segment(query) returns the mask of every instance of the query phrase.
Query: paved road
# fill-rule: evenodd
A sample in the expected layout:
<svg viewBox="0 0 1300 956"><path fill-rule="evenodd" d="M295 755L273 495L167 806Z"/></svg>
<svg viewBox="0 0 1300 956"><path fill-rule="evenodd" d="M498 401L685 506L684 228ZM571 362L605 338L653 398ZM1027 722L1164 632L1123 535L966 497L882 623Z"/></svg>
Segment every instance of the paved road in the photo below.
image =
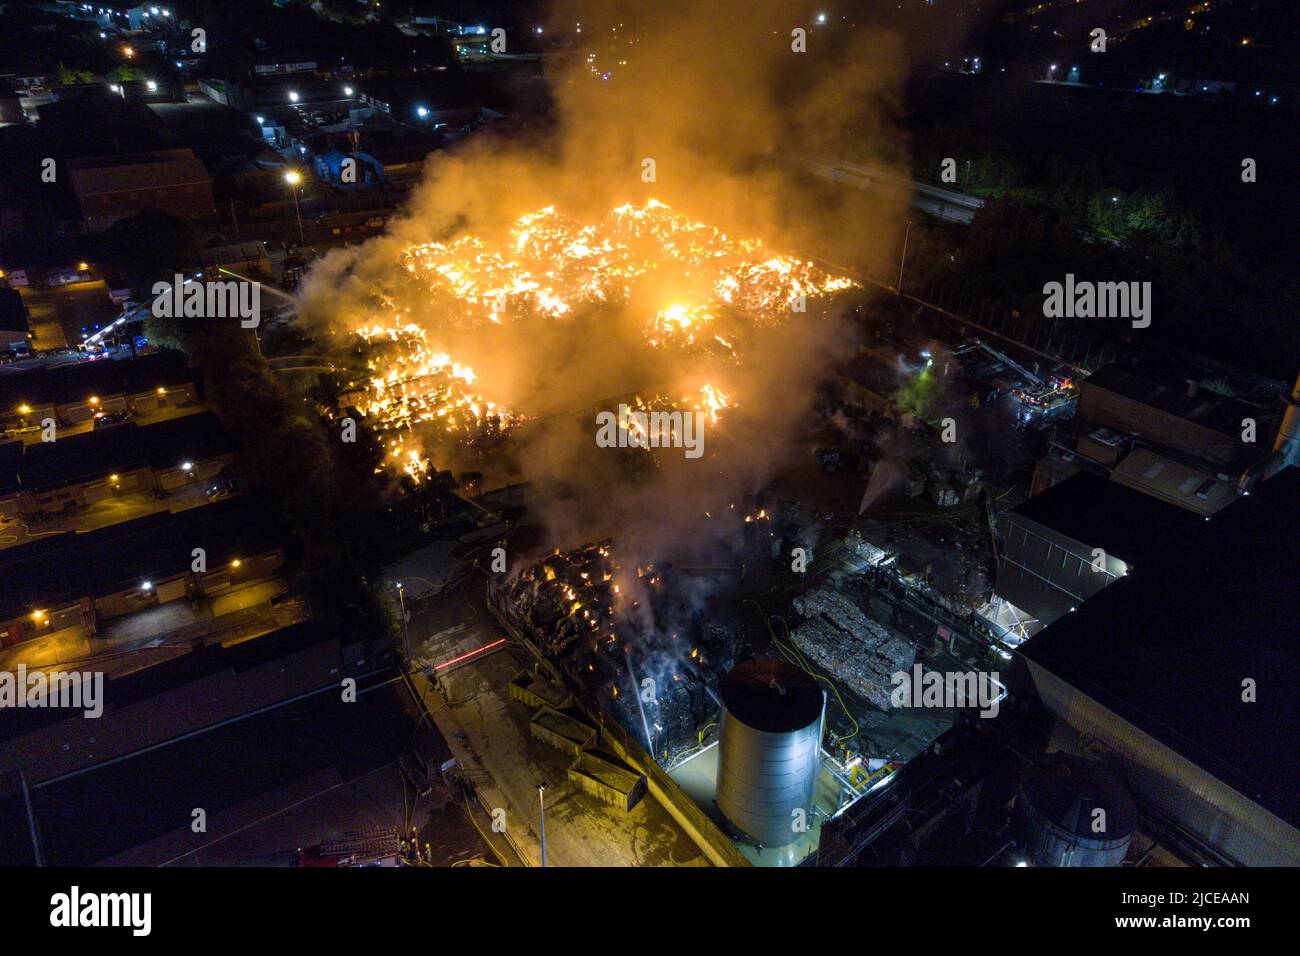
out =
<svg viewBox="0 0 1300 956"><path fill-rule="evenodd" d="M856 188L887 192L909 192L913 206L929 214L945 220L969 224L978 210L983 204L983 200L960 192L939 187L870 167L827 156L800 157L799 163L811 172L831 181L847 184Z"/></svg>
<svg viewBox="0 0 1300 956"><path fill-rule="evenodd" d="M573 758L531 737L529 730L530 709L509 697L507 683L521 668L522 653L503 643L467 657L502 640L500 629L482 606L482 584L473 579L460 593L414 609L410 623L413 658L436 666L449 703L433 695L427 697L434 720L486 807L503 810L510 843L534 866L540 862L537 782L546 781L546 829L548 866L700 866L709 864L699 848L650 794L628 813L611 807L570 783L565 773Z"/></svg>

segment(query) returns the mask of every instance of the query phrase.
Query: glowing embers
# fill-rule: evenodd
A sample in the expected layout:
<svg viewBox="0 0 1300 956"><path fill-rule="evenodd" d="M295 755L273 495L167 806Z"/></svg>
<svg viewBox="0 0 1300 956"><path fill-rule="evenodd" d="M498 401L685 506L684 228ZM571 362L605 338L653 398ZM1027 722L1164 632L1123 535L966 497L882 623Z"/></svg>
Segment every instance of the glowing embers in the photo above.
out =
<svg viewBox="0 0 1300 956"><path fill-rule="evenodd" d="M809 262L773 255L758 239L734 240L709 225L691 220L653 199L640 206L627 204L610 211L599 223L585 225L549 206L517 218L503 241L494 246L477 236L464 235L449 243L424 243L407 247L400 256L405 269L435 295L446 295L461 305L453 320L460 323L497 322L532 316L563 318L583 305L627 301L637 280L651 272L704 284L718 299L761 319L774 319L795 309L804 300L854 286L848 278L829 275Z"/></svg>
<svg viewBox="0 0 1300 956"><path fill-rule="evenodd" d="M783 257L772 257L760 262L743 263L728 270L714 283L714 293L719 300L741 311L758 317L771 318L794 311L806 309L808 300L855 287L856 283L846 277L830 275L810 263Z"/></svg>
<svg viewBox="0 0 1300 956"><path fill-rule="evenodd" d="M477 377L471 368L453 361L448 354L428 348L424 331L415 325L387 327L374 326L358 332L367 343L381 349L382 358L372 358L368 364L376 373L360 391L356 406L384 436L389 467L403 471L417 480L429 470L429 461L420 449L424 443L411 438L414 429L426 427L462 441L470 441L509 426L516 418L506 409L486 399L472 388Z"/></svg>
<svg viewBox="0 0 1300 956"><path fill-rule="evenodd" d="M676 304L660 310L646 326L645 334L647 343L652 347L702 352L721 356L727 359L735 359L736 351L732 341L716 330L718 325L714 312L707 306Z"/></svg>
<svg viewBox="0 0 1300 956"><path fill-rule="evenodd" d="M612 556L612 541L606 540L566 551L558 550L522 569L517 578L505 586L506 606L534 636L548 655L562 654L571 650L588 659L605 654L635 636L637 611L650 589L658 588L663 580L652 564L624 570Z"/></svg>
<svg viewBox="0 0 1300 956"><path fill-rule="evenodd" d="M695 415L700 423L716 424L720 421L719 412L734 407L729 395L718 388L708 383L674 401L659 394L647 400L637 395L630 403L619 427L625 427L628 433L627 446L649 449L663 447L683 447L683 443L689 446L693 423L685 421L685 415Z"/></svg>

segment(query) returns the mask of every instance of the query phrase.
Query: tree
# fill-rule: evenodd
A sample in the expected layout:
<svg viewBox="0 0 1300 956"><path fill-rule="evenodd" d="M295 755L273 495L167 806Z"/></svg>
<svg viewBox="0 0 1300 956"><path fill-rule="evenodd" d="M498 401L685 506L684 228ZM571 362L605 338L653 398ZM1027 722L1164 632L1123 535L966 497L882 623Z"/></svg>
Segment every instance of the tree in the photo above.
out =
<svg viewBox="0 0 1300 956"><path fill-rule="evenodd" d="M185 271L198 261L198 242L193 230L188 222L157 210L145 210L115 222L104 235L105 255L128 284L138 292L146 292L158 281L170 281L175 273Z"/></svg>

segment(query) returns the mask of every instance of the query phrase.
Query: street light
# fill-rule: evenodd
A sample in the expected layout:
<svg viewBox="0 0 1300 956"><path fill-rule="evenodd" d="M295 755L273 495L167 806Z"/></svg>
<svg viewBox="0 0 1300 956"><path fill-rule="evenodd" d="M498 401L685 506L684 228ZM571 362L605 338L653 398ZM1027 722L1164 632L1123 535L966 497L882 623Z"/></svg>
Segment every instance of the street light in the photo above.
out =
<svg viewBox="0 0 1300 956"><path fill-rule="evenodd" d="M305 245L305 241L301 219L298 192L298 187L302 180L302 174L295 170L289 170L284 175L285 180L293 189L296 216L300 238L300 245Z"/></svg>
<svg viewBox="0 0 1300 956"><path fill-rule="evenodd" d="M409 630L407 614L404 601L404 586L399 580L395 586L399 596L404 640L405 655L408 666L411 659L409 637Z"/></svg>
<svg viewBox="0 0 1300 956"><path fill-rule="evenodd" d="M900 263L898 282L898 294L902 295L902 286L905 261L910 230L913 221L908 220L906 225L904 241Z"/></svg>
<svg viewBox="0 0 1300 956"><path fill-rule="evenodd" d="M541 865L544 869L547 865L544 811L544 795L547 785L545 782L538 782L537 787L539 795L539 819L541 850Z"/></svg>

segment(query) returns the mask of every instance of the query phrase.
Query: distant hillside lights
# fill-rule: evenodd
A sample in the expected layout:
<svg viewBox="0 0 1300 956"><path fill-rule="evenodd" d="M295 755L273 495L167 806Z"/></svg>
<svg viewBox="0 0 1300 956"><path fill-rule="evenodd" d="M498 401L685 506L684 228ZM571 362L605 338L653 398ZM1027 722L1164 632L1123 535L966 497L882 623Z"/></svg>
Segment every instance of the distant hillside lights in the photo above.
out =
<svg viewBox="0 0 1300 956"><path fill-rule="evenodd" d="M155 298L150 309L154 316L162 318L238 318L242 327L247 329L256 328L260 325L260 283L245 280L205 281L185 280L182 275L176 274L172 282L157 282L151 290Z"/></svg>

